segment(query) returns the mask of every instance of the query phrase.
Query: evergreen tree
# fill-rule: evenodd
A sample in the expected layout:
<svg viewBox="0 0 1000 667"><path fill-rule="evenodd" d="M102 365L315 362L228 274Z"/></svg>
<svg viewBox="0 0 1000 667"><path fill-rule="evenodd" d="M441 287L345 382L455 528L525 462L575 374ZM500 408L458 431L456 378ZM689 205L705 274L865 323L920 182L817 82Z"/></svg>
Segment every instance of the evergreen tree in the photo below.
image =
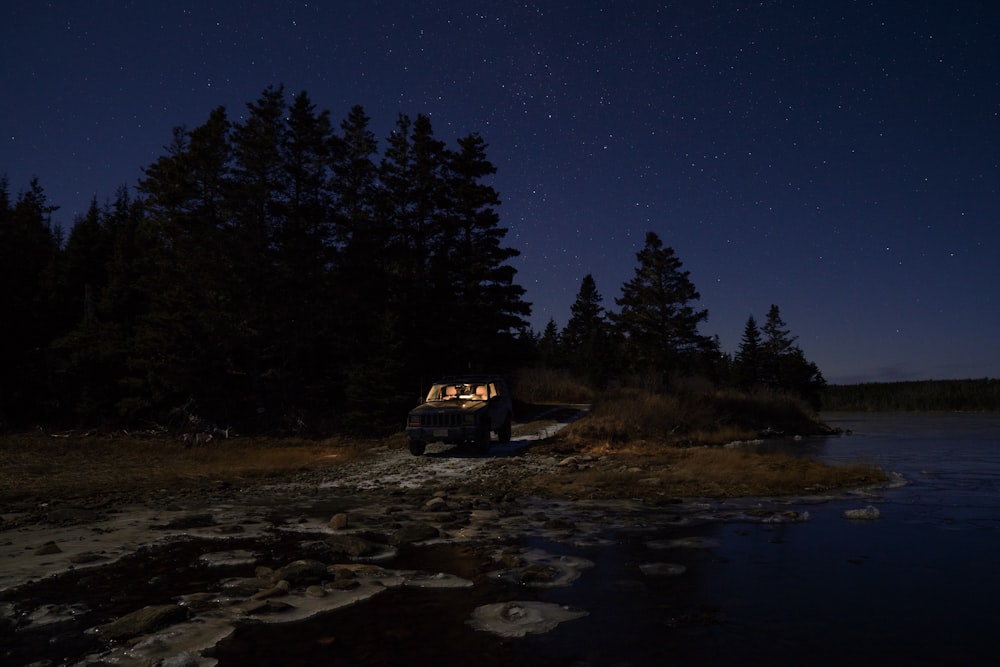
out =
<svg viewBox="0 0 1000 667"><path fill-rule="evenodd" d="M217 410L227 402L232 392L221 386L221 378L236 376L231 373L244 329L235 318L234 305L239 299L240 284L231 261L232 231L230 209L232 181L228 121L224 108L214 109L206 123L190 131L177 127L167 153L144 170L144 177L139 184L145 215L137 234L149 257L140 278L146 305L137 324L130 366L134 377L128 383L143 390L132 402L138 406L176 406L184 403L194 394Z"/></svg>
<svg viewBox="0 0 1000 667"><path fill-rule="evenodd" d="M554 320L550 318L538 341L538 363L543 368L548 368L557 365L560 354L560 350L562 345L558 327Z"/></svg>
<svg viewBox="0 0 1000 667"><path fill-rule="evenodd" d="M49 204L44 191L37 178L32 178L28 190L19 194L14 205L10 205L6 179L0 181L0 278L6 287L0 294L0 312L5 323L0 328L0 423L0 427L10 424L24 425L42 417L41 404L51 397L50 366L46 351L49 343L57 333L59 320L55 298L60 235L52 224L51 215L58 207Z"/></svg>
<svg viewBox="0 0 1000 667"><path fill-rule="evenodd" d="M499 196L492 186L482 181L497 171L485 156L486 144L480 136L473 134L458 140L459 151L447 153L441 234L437 238L438 248L431 254L434 258L435 294L452 308L443 316L451 322L452 331L462 332L453 342L452 354L455 366L487 368L505 364L514 347L514 333L527 325L525 319L530 313L530 305L522 300L525 290L514 282L516 270L507 262L519 254L517 250L501 245L508 231L500 226L496 208L500 203Z"/></svg>
<svg viewBox="0 0 1000 667"><path fill-rule="evenodd" d="M764 339L761 349L761 364L763 384L773 389L790 392L803 398L815 409L819 409L822 392L826 385L825 380L816 365L806 359L804 353L795 343L798 337L792 336L781 316L778 306L771 304L763 329Z"/></svg>
<svg viewBox="0 0 1000 667"><path fill-rule="evenodd" d="M699 324L707 319L707 310L695 308L692 304L701 297L672 248L664 247L659 237L653 232L647 232L644 249L637 253L638 264L634 278L623 286L621 297L615 300L621 312L611 314L611 318L624 340L627 363L633 371L651 372L661 381L666 380L669 373L689 373L701 367L707 355L713 347L711 339L697 333Z"/></svg>
<svg viewBox="0 0 1000 667"><path fill-rule="evenodd" d="M391 308L398 316L400 324L408 333L404 346L406 356L414 366L411 370L418 376L436 371L425 367L428 359L437 366L447 353L449 337L455 335L449 328L447 316L453 304L435 297L431 280L431 266L439 259L433 256L443 248L438 238L442 233L440 210L444 187L443 176L445 149L443 143L434 138L430 119L420 114L414 121L405 115L399 115L394 133L390 135L380 167L381 192L379 197L380 213L391 226L388 246L382 254L390 282Z"/></svg>
<svg viewBox="0 0 1000 667"><path fill-rule="evenodd" d="M276 219L273 245L275 260L274 278L270 287L271 301L269 336L273 338L270 347L275 350L278 386L282 403L302 406L310 399L322 404L328 400L326 392L333 382L328 361L328 332L336 323L336 314L330 310L332 287L328 271L334 259L334 228L332 215L331 170L332 129L327 112L318 112L305 92L298 94L289 109L279 157L286 175L288 200L282 217Z"/></svg>
<svg viewBox="0 0 1000 667"><path fill-rule="evenodd" d="M575 301L571 306L571 316L561 335L561 346L566 363L575 374L590 381L598 386L602 386L607 380L612 369L613 359L613 348L607 320L602 303L603 299L591 274L587 274L583 279Z"/></svg>
<svg viewBox="0 0 1000 667"><path fill-rule="evenodd" d="M369 383L364 379L374 374L390 376L399 369L394 354L400 347L398 321L391 311L389 296L389 268L384 260L390 237L390 227L386 217L375 212L379 194L376 138L369 128L370 120L362 107L355 105L340 126L341 134L331 137L331 157L335 261L330 266L330 278L333 288L330 307L337 315L338 322L329 330L331 361L342 368L339 376L346 395L335 397L345 401L360 401L356 411L364 409Z"/></svg>
<svg viewBox="0 0 1000 667"><path fill-rule="evenodd" d="M761 333L754 317L750 315L746 323L740 346L735 358L734 366L736 385L746 390L762 383L762 357L763 353Z"/></svg>

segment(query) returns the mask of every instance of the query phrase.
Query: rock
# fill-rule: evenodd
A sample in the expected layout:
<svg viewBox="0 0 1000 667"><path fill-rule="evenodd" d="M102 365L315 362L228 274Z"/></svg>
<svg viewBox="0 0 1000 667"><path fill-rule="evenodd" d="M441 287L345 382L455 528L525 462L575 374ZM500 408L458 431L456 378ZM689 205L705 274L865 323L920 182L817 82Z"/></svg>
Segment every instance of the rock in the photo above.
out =
<svg viewBox="0 0 1000 667"><path fill-rule="evenodd" d="M336 535L327 537L324 541L330 548L335 556L353 558L360 558L370 556L379 552L381 548L376 544L358 536L350 535Z"/></svg>
<svg viewBox="0 0 1000 667"><path fill-rule="evenodd" d="M329 528L333 530L342 530L348 528L348 515L345 513L336 513L331 519L328 525Z"/></svg>
<svg viewBox="0 0 1000 667"><path fill-rule="evenodd" d="M476 608L468 622L474 629L493 633L502 637L522 637L528 634L542 634L550 631L562 622L587 616L588 612L555 604L530 601L514 601L486 605Z"/></svg>
<svg viewBox="0 0 1000 667"><path fill-rule="evenodd" d="M182 606L172 605L164 605L148 606L124 616L110 623L97 627L96 631L102 636L111 640L124 640L154 631L166 626L183 621L187 619L187 611Z"/></svg>
<svg viewBox="0 0 1000 667"><path fill-rule="evenodd" d="M558 570L548 565L536 563L526 566L514 573L514 577L518 583L525 584L530 584L549 583L555 580L560 574Z"/></svg>
<svg viewBox="0 0 1000 667"><path fill-rule="evenodd" d="M53 541L49 541L38 548L35 552L35 556L49 555L62 553L61 548Z"/></svg>
<svg viewBox="0 0 1000 667"><path fill-rule="evenodd" d="M334 578L330 586L337 590L350 590L360 586L357 574L353 569L346 567L339 567L335 566L329 569Z"/></svg>
<svg viewBox="0 0 1000 667"><path fill-rule="evenodd" d="M159 667L197 667L201 664L197 657L186 651L185 651L175 656L164 658L157 663Z"/></svg>
<svg viewBox="0 0 1000 667"><path fill-rule="evenodd" d="M249 614L267 614L280 613L294 609L294 606L283 602L267 599L269 600L253 600L242 606L244 613Z"/></svg>
<svg viewBox="0 0 1000 667"><path fill-rule="evenodd" d="M274 597L279 597L287 594L290 588L289 581L281 580L272 587L259 591L251 596L251 600L262 600Z"/></svg>
<svg viewBox="0 0 1000 667"><path fill-rule="evenodd" d="M445 511L448 509L448 505L445 499L439 496L435 496L426 502L423 507L424 510L434 512L441 511Z"/></svg>
<svg viewBox="0 0 1000 667"><path fill-rule="evenodd" d="M643 563L639 565L640 571L647 576L678 576L686 572L686 567L680 564L661 562Z"/></svg>
<svg viewBox="0 0 1000 667"><path fill-rule="evenodd" d="M880 511L875 506L870 505L863 509L846 510L844 513L845 518L852 520L876 520L880 518Z"/></svg>
<svg viewBox="0 0 1000 667"><path fill-rule="evenodd" d="M397 546L434 539L440 536L439 530L434 526L422 523L409 523L398 529L390 538L390 544Z"/></svg>
<svg viewBox="0 0 1000 667"><path fill-rule="evenodd" d="M275 574L278 579L287 581L291 586L300 586L317 583L327 576L327 568L326 564L315 560L297 560L279 569Z"/></svg>

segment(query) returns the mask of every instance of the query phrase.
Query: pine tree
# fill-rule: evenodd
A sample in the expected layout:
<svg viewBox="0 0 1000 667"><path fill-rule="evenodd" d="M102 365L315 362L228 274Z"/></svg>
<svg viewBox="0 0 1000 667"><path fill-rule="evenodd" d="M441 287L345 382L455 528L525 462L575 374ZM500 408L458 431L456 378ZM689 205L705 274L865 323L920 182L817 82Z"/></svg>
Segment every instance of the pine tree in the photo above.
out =
<svg viewBox="0 0 1000 667"><path fill-rule="evenodd" d="M530 305L522 300L525 290L514 282L516 270L507 262L519 254L517 250L502 245L507 230L501 227L496 207L500 205L499 195L484 179L497 171L485 156L486 144L480 136L473 134L458 140L459 151L448 153L445 174L445 196L442 202L442 232L437 238L438 246L432 254L435 259L435 294L452 306L446 316L456 331L463 332L455 341L454 354L456 365L486 367L504 363L503 357L513 348L514 332L528 325L524 318L530 313Z"/></svg>
<svg viewBox="0 0 1000 667"><path fill-rule="evenodd" d="M777 390L790 392L804 399L815 409L819 409L822 392L826 382L818 368L814 363L808 361L800 348L795 343L797 336L791 336L786 324L781 317L778 306L772 304L768 312L766 321L763 328L764 338L761 350L762 381L764 385Z"/></svg>
<svg viewBox="0 0 1000 667"><path fill-rule="evenodd" d="M751 314L747 320L739 349L736 355L734 363L735 379L738 386L745 389L749 389L761 383L762 379L762 344L761 333L754 318Z"/></svg>
<svg viewBox="0 0 1000 667"><path fill-rule="evenodd" d="M691 304L701 297L672 248L663 246L662 242L654 232L647 232L644 248L637 253L638 265L633 279L623 286L621 297L615 300L621 312L611 314L611 318L624 340L627 363L634 371L651 372L662 382L671 374L687 374L700 367L706 354L714 347L710 339L697 333L699 324L707 319L709 313L704 309L697 309Z"/></svg>
<svg viewBox="0 0 1000 667"><path fill-rule="evenodd" d="M239 297L240 282L233 277L230 204L232 200L231 151L229 141L229 124L224 107L213 110L206 123L192 130L177 127L167 153L145 169L139 185L145 216L138 232L128 243L138 242L146 251L146 265L138 280L147 303L136 326L129 384L143 389L132 402L137 405L176 406L187 400L192 393L214 393L205 401L222 405L230 394L220 386L220 379L228 375L242 337L233 308Z"/></svg>
<svg viewBox="0 0 1000 667"><path fill-rule="evenodd" d="M19 193L14 205L10 206L6 178L0 182L0 279L5 287L0 294L0 315L4 323L0 328L0 422L0 428L9 424L24 425L42 417L40 405L51 396L51 370L46 353L49 342L57 333L59 319L55 297L60 238L59 230L53 227L51 216L58 207L49 204L45 192L38 179L33 178L27 191Z"/></svg>
<svg viewBox="0 0 1000 667"><path fill-rule="evenodd" d="M603 299L591 274L587 274L583 279L575 301L571 306L571 316L561 335L561 347L566 365L579 377L584 378L600 387L607 381L612 369L614 352L607 320L602 303Z"/></svg>

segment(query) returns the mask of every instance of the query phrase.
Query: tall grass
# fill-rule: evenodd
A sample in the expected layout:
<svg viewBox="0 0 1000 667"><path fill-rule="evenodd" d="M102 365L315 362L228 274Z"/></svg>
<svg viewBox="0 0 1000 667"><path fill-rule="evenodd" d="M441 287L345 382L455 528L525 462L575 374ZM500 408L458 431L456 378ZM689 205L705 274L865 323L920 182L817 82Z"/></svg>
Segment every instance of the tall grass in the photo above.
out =
<svg viewBox="0 0 1000 667"><path fill-rule="evenodd" d="M803 401L787 395L763 391L748 393L731 390L695 391L663 393L632 388L604 391L594 399L590 416L573 427L573 434L582 439L624 443L640 440L679 445L718 444L738 440L759 438L763 432L793 435L806 435L829 432Z"/></svg>
<svg viewBox="0 0 1000 667"><path fill-rule="evenodd" d="M527 403L590 403L594 397L594 390L575 377L568 370L541 368L525 368L515 372L511 378L511 392L520 401Z"/></svg>

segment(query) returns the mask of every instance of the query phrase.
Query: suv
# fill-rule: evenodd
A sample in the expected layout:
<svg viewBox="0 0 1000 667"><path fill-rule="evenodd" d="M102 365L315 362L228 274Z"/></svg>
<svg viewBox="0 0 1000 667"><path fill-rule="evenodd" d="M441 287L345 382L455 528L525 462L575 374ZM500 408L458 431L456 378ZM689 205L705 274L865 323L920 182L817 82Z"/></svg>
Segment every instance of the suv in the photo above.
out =
<svg viewBox="0 0 1000 667"><path fill-rule="evenodd" d="M472 442L477 452L484 454L490 450L490 432L496 432L500 443L508 443L511 438L512 400L506 383L500 376L451 376L433 384L428 393L424 403L409 412L405 431L408 437L410 452L416 456L423 455L427 442L442 442L456 444Z"/></svg>

